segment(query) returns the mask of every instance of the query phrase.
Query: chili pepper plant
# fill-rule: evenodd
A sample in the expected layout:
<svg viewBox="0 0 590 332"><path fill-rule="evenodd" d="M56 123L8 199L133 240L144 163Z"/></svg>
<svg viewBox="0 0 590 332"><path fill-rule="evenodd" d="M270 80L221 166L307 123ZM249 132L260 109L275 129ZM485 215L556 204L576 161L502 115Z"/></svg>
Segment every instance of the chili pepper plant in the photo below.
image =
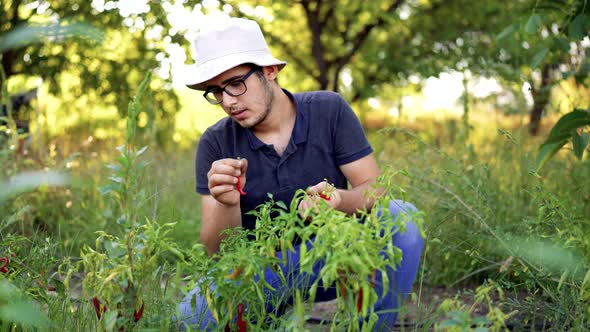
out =
<svg viewBox="0 0 590 332"><path fill-rule="evenodd" d="M67 281L74 272L81 271L86 274L83 283L83 291L89 305L94 307L100 330L107 331L131 331L147 310L144 296L144 287L151 282L159 266L159 260L163 252L167 251L177 255L183 261L184 256L167 237L173 226L172 223L161 225L145 216L141 210L147 199L146 191L142 188L141 183L147 163L140 161L140 156L145 152L147 147L137 148L134 143L138 115L142 108L141 102L150 80L149 73L140 86L137 94L129 104L127 119L127 127L125 144L117 148L120 154L115 163L107 166L112 172L109 184L101 188L102 194L110 196L117 204L121 214L115 222L120 226L120 234L112 234L102 231L97 232L97 237L94 248L87 246L83 247L80 263L70 269Z"/></svg>
<svg viewBox="0 0 590 332"><path fill-rule="evenodd" d="M255 230L234 229L227 231L219 252L201 262L193 267L195 283L206 297L208 307L217 323L218 329L223 331L266 330L305 330L305 313L314 301L320 282L326 287L336 287L338 308L332 321L332 330L371 331L378 317L373 310L378 295L374 289L376 273L381 273L385 292L390 286L391 281L384 272L386 267L399 264L402 258L402 252L393 245L391 239L395 232L404 231L404 226L409 217L421 228L423 217L421 212L392 220L387 209L376 208L393 198L394 194L404 192L393 184L393 171L387 170L380 178L376 187L384 188L386 193L378 197L373 189L367 193L375 202L376 209L360 211L355 215L348 215L332 208L322 199L317 200L317 206L300 215L297 208L299 201L309 195L303 190L299 190L288 207L284 202L276 201L270 193L266 202L250 213L257 217ZM299 265L300 273L310 273L317 262L325 263L314 283L302 281L296 286L289 286L289 270L279 268L290 264ZM297 243L306 243L313 240L313 246L300 245L300 262L287 262L287 255L278 256L277 251L284 253L295 250ZM280 317L281 304L286 302L292 297L293 306L289 320ZM273 270L280 281L278 285L270 285L264 278L263 270ZM246 309L237 317L240 306ZM239 325L245 321L246 327Z"/></svg>
<svg viewBox="0 0 590 332"><path fill-rule="evenodd" d="M54 172L35 173L31 172L23 173L25 162L19 157L17 149L19 139L25 138L26 134L19 133L13 116L5 69L0 65L0 108L6 109L6 116L0 116L0 196L0 331L40 330L47 329L50 325L47 313L51 313L56 299L63 297L63 287L51 269L58 263L55 258L56 244L48 237L39 237L35 231L27 237L14 226L20 225L23 230L24 220L34 208L27 200L28 191L43 186L66 182L61 175Z"/></svg>

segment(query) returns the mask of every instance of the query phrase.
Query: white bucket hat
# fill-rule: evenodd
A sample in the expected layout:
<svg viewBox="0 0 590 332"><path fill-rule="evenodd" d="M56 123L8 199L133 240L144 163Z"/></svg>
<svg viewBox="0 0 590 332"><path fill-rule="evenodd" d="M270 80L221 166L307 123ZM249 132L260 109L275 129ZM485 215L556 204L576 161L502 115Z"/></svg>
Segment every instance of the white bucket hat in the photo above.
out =
<svg viewBox="0 0 590 332"><path fill-rule="evenodd" d="M230 69L245 63L252 63L262 67L266 66L277 65L280 71L287 63L279 60L272 56L258 24L254 21L241 18L229 18L229 19L200 30L192 40L193 54L196 64L191 69L186 84L190 89L206 90L206 81Z"/></svg>

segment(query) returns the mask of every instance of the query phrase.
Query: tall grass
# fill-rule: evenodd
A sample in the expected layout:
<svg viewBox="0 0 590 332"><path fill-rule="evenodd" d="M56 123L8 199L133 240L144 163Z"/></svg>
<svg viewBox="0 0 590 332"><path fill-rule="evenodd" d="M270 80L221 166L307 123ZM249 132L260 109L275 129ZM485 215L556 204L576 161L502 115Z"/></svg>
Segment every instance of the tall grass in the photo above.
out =
<svg viewBox="0 0 590 332"><path fill-rule="evenodd" d="M407 198L427 214L425 227L428 238L423 267L417 284L442 285L458 288L468 285L489 285L490 280L508 294L530 293L535 297L506 300L501 303L503 311L519 310L519 317L543 316L547 326L587 329L588 287L583 278L590 262L590 219L590 163L577 161L568 153L560 154L548 163L540 175L533 172L535 154L542 138L531 138L517 125L495 119L479 122L475 114L471 119L474 128L466 140L457 136L459 121L439 122L423 119L418 124L400 123L398 128L392 128L369 134L380 164L400 171L396 179L406 191ZM94 243L97 229L113 233L117 226L109 222L117 212L117 206L100 194L96 188L106 183L110 171L103 166L116 158L114 147L123 141L88 139L84 137L60 138L59 153L46 153L45 167L68 172L75 181L66 188L43 187L4 202L0 214L0 254L17 251L19 272L8 277L27 297L39 303L54 330L82 331L96 329L96 316L89 302L75 286L68 294L60 284L64 277L58 263L65 257L76 263L82 246ZM198 239L200 212L198 196L194 192L194 150L164 151L152 145L143 157L150 161L143 187L146 192L140 213L160 224L177 222L170 235L173 242L189 253ZM146 306L150 309L139 323L141 328L163 329L169 327L175 305L190 284L181 279L192 272L173 255L165 255L145 289ZM529 251L544 249L557 253L536 259ZM572 271L549 260L574 262L579 271ZM37 167L33 164L12 164L12 172ZM421 317L435 325L438 318ZM56 292L48 291L48 286L56 287ZM36 280L41 280L45 288L39 286ZM15 159L3 158L7 164ZM520 244L530 241L529 247ZM461 308L449 304L448 308Z"/></svg>
<svg viewBox="0 0 590 332"><path fill-rule="evenodd" d="M488 122L475 124L476 129L470 140L461 142L454 139L454 130L443 130L456 126L443 124L435 135L432 124L424 123L419 129L391 128L383 130L374 137L376 142L383 142L377 148L381 163L407 170L407 176L399 180L405 183L410 199L427 213L426 230L428 236L423 279L426 283L459 287L468 284L478 285L489 279L496 280L509 292L536 294L536 300L543 301L544 317L554 325L570 328L588 328L587 303L584 297L584 289L588 287L582 281L590 262L588 242L590 209L590 164L587 160L580 162L565 154L550 162L540 175L534 173L534 160L539 144L538 140L527 135L519 128L511 128L509 123L500 123L490 126ZM510 304L526 316L539 309L540 303L519 303ZM440 144L444 139L454 144Z"/></svg>

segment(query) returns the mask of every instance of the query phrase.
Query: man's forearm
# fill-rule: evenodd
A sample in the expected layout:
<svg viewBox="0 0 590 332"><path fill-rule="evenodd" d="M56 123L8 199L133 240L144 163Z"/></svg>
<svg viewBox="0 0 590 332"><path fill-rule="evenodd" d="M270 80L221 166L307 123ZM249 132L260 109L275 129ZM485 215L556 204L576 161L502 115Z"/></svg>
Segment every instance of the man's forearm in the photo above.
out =
<svg viewBox="0 0 590 332"><path fill-rule="evenodd" d="M241 220L240 205L228 206L215 201L208 206L204 208L202 216L201 229L201 241L207 248L209 255L213 254L219 250L219 246L225 235L221 234L224 230L241 226L242 224Z"/></svg>
<svg viewBox="0 0 590 332"><path fill-rule="evenodd" d="M373 206L375 199L383 193L383 188L374 188L375 181L368 181L349 190L341 189L337 189L341 197L341 201L337 209L348 214L355 214L358 210L369 209Z"/></svg>

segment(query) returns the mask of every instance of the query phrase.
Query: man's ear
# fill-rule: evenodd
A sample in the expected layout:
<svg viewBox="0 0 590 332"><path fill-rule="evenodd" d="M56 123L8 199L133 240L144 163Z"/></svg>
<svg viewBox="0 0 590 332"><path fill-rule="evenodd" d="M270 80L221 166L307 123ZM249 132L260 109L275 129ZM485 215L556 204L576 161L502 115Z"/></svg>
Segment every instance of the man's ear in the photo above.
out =
<svg viewBox="0 0 590 332"><path fill-rule="evenodd" d="M278 66L276 65L272 65L270 66L266 66L262 68L263 73L266 79L270 81L274 81L277 77L279 72Z"/></svg>

